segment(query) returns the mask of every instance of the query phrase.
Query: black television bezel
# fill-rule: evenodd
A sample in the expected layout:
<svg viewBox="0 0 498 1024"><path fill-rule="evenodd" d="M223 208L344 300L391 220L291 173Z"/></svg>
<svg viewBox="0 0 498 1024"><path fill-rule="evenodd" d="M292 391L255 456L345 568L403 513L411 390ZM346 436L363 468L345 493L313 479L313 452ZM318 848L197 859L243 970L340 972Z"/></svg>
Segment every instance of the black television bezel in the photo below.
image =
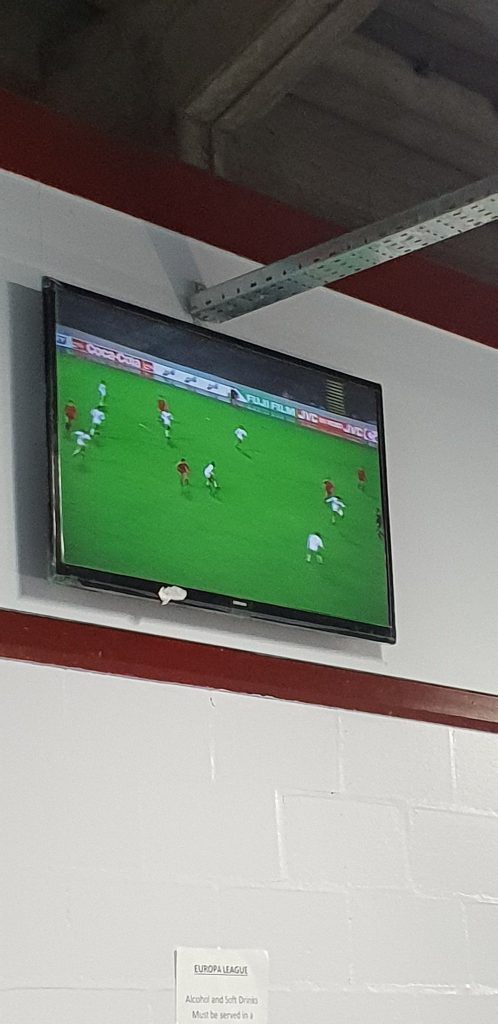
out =
<svg viewBox="0 0 498 1024"><path fill-rule="evenodd" d="M377 395L379 456L387 581L389 625L383 626L285 608L226 595L189 589L187 599L181 604L239 616L329 632L356 638L392 644L396 642L392 556L390 529L382 388L380 384L219 332L198 324L185 321L77 286L45 276L42 280L46 377L46 417L49 460L50 552L49 577L59 582L67 582L84 588L158 600L158 591L168 580L155 581L119 575L64 562L62 551L61 499L59 472L59 448L56 343L57 316L56 303L57 292L64 289L120 309L179 327L186 327L188 331L238 345L255 352L272 356L279 360L306 367L375 389Z"/></svg>

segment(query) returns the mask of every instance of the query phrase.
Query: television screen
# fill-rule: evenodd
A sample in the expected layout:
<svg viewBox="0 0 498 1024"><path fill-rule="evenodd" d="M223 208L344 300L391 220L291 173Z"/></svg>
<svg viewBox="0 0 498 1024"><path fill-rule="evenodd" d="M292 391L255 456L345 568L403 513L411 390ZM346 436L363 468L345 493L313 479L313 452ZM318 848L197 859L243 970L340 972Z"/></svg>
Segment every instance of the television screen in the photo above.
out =
<svg viewBox="0 0 498 1024"><path fill-rule="evenodd" d="M162 586L182 588L190 604L393 642L395 637L381 386L184 322L147 311L50 280L44 281L48 378L48 409L51 468L53 574L81 585L158 598Z"/></svg>

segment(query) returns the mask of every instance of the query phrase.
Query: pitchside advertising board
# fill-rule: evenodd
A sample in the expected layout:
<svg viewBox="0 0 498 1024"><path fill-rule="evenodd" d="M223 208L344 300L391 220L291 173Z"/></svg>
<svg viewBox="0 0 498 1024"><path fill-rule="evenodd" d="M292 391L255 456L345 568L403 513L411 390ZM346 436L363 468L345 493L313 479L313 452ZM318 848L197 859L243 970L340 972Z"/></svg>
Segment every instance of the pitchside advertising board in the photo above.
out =
<svg viewBox="0 0 498 1024"><path fill-rule="evenodd" d="M200 374L187 367L157 359L146 359L138 352L115 344L111 347L107 341L80 333L76 338L69 329L58 330L56 341L58 348L77 357L120 369L201 394L223 402L237 402L245 410L293 422L304 427L373 447L378 446L378 431L376 425L334 414L262 391L245 387L238 382L225 380L219 377Z"/></svg>

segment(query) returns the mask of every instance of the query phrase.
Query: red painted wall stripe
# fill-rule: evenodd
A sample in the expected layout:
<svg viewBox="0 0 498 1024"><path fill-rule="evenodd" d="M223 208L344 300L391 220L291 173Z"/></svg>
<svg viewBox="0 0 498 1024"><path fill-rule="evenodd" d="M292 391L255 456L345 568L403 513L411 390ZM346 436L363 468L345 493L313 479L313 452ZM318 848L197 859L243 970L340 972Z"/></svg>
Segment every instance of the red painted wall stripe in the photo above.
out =
<svg viewBox="0 0 498 1024"><path fill-rule="evenodd" d="M414 681L260 655L203 644L197 644L127 631L26 615L15 612L0 612L0 657L38 662L164 682L179 683L266 696L494 732L498 732L498 697Z"/></svg>
<svg viewBox="0 0 498 1024"><path fill-rule="evenodd" d="M120 146L92 129L75 124L31 102L0 92L0 167L264 263L319 242L340 231L334 226L181 164ZM0 610L0 657L64 666L168 682L205 686L498 732L498 697L396 678L287 660L125 631ZM358 275L340 285L338 289L375 304L498 348L498 290L413 256Z"/></svg>
<svg viewBox="0 0 498 1024"><path fill-rule="evenodd" d="M78 125L30 101L0 91L0 167L9 170L220 247L264 264L342 233L341 228L214 177L189 166L153 154L124 147L88 127ZM498 347L498 289L414 255L359 274L333 287L339 291L493 347Z"/></svg>

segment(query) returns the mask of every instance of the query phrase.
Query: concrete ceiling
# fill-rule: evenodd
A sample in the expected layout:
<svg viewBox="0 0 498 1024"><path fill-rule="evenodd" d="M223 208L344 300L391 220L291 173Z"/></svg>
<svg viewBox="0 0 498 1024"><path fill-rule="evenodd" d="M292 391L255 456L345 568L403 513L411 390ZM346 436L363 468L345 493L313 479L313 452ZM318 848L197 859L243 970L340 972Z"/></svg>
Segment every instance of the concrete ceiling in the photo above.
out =
<svg viewBox="0 0 498 1024"><path fill-rule="evenodd" d="M359 226L498 171L498 0L82 0L3 0L0 16L0 85L30 96L72 117L92 124L120 138L170 154L348 228ZM498 226L492 225L430 249L430 257L493 284L498 284Z"/></svg>

